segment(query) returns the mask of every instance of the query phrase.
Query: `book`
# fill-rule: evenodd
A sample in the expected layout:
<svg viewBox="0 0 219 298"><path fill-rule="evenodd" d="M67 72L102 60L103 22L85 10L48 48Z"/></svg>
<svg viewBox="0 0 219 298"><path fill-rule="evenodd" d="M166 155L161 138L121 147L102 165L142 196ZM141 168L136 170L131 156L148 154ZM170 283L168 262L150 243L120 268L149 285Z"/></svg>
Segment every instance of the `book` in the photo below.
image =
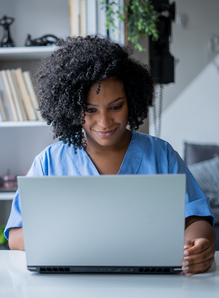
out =
<svg viewBox="0 0 219 298"><path fill-rule="evenodd" d="M4 102L4 101L1 90L0 91L0 108L2 119L3 121L7 121L8 119L7 112L5 111Z"/></svg>
<svg viewBox="0 0 219 298"><path fill-rule="evenodd" d="M69 0L69 4L70 22L70 28L71 36L78 36L79 34L79 5L79 0Z"/></svg>
<svg viewBox="0 0 219 298"><path fill-rule="evenodd" d="M85 1L83 0L69 0L69 4L70 22L70 26L71 36L77 36L82 35L82 30L85 37L86 34L86 23L85 25L86 18L85 13L86 15L86 10ZM83 16L81 19L81 9L83 12Z"/></svg>
<svg viewBox="0 0 219 298"><path fill-rule="evenodd" d="M0 110L0 122L4 121L3 120L1 112L1 108Z"/></svg>
<svg viewBox="0 0 219 298"><path fill-rule="evenodd" d="M0 92L0 112L1 110L2 121L7 121L7 119L4 109L2 97Z"/></svg>
<svg viewBox="0 0 219 298"><path fill-rule="evenodd" d="M5 104L6 104L9 116L9 120L12 121L17 121L17 116L14 104L10 90L10 88L7 79L6 75L6 71L5 70L1 70L0 72L2 80L3 86L5 97Z"/></svg>
<svg viewBox="0 0 219 298"><path fill-rule="evenodd" d="M86 0L81 0L80 3L80 35L84 37L86 36Z"/></svg>
<svg viewBox="0 0 219 298"><path fill-rule="evenodd" d="M0 75L0 96L1 106L1 110L4 121L9 121L10 119L6 103L4 90L3 85L2 79L1 76L1 72Z"/></svg>
<svg viewBox="0 0 219 298"><path fill-rule="evenodd" d="M7 71L6 70L2 70L1 73L2 73L3 83L5 87L6 99L6 101L8 101L12 114L13 121L18 121L18 117L14 101L13 96L11 92L11 90L8 79L7 75Z"/></svg>
<svg viewBox="0 0 219 298"><path fill-rule="evenodd" d="M18 83L21 93L25 108L27 114L28 120L33 121L37 120L36 119L36 117L33 106L32 105L31 100L27 91L27 89L24 80L21 68L19 68L15 70L15 72L17 79Z"/></svg>
<svg viewBox="0 0 219 298"><path fill-rule="evenodd" d="M22 121L23 119L22 113L18 98L15 87L13 82L12 75L10 70L6 70L6 74L10 88L14 103L17 114L18 121Z"/></svg>
<svg viewBox="0 0 219 298"><path fill-rule="evenodd" d="M24 71L26 72L23 72L24 81L25 81L27 89L31 99L33 107L34 107L36 115L39 121L44 121L40 113L40 111L38 111L39 106L38 103L37 97L33 83L33 81L31 77L31 75L29 71Z"/></svg>
<svg viewBox="0 0 219 298"><path fill-rule="evenodd" d="M15 72L15 71L13 68L11 71L12 78L18 99L20 108L22 113L22 120L24 121L28 120L28 119L24 105L22 97L18 83L17 78Z"/></svg>
<svg viewBox="0 0 219 298"><path fill-rule="evenodd" d="M1 93L0 96L0 122L3 121L5 121L6 118L5 117L4 111L1 98Z"/></svg>

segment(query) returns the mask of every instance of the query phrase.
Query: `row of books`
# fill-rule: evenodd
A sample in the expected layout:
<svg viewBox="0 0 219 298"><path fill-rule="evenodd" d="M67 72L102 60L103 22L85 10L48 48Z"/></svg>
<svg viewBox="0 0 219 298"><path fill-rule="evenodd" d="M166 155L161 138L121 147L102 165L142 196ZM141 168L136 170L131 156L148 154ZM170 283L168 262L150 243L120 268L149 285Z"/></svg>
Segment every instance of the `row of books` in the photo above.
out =
<svg viewBox="0 0 219 298"><path fill-rule="evenodd" d="M86 0L69 0L69 5L70 19L70 23L71 35L74 36L86 36Z"/></svg>
<svg viewBox="0 0 219 298"><path fill-rule="evenodd" d="M40 114L38 110L38 102L31 75L29 71L22 72L21 68L16 69L8 70L1 70L0 73L0 121L34 121L38 120L43 121L43 119Z"/></svg>
<svg viewBox="0 0 219 298"><path fill-rule="evenodd" d="M92 34L96 34L98 33L105 36L105 35L109 34L109 37L113 38L113 40L120 42L123 44L125 43L125 33L124 22L121 21L115 16L114 23L117 28L116 30L112 25L107 33L106 22L106 9L104 9L104 5L100 5L102 1L98 0L69 0L70 25L71 36L84 36ZM116 3L121 4L121 0L114 1L110 0L111 1L107 1L112 4L115 3L112 9L117 10ZM129 0L123 0L124 3Z"/></svg>

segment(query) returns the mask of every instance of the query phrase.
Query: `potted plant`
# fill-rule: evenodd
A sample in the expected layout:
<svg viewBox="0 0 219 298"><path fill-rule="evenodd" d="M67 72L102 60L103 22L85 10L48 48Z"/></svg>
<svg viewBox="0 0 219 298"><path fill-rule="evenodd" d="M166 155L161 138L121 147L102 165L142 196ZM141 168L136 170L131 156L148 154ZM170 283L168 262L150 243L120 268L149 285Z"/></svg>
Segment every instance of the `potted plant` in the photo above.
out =
<svg viewBox="0 0 219 298"><path fill-rule="evenodd" d="M114 1L110 2L107 0L101 0L100 3L102 9L106 9L106 22L105 24L108 31L111 25L114 31L117 28L115 24L115 19L117 18L122 21L124 21L127 27L127 40L133 43L134 47L141 51L146 50L139 44L139 38L145 37L150 34L154 40L158 40L158 31L156 27L156 23L158 22L158 15L150 1L146 0L132 0L126 1L123 7Z"/></svg>
<svg viewBox="0 0 219 298"><path fill-rule="evenodd" d="M2 248L3 249L7 249L8 247L7 246L7 242L8 242L5 238L3 233L4 231L5 226L3 225L4 226L0 226L0 250Z"/></svg>

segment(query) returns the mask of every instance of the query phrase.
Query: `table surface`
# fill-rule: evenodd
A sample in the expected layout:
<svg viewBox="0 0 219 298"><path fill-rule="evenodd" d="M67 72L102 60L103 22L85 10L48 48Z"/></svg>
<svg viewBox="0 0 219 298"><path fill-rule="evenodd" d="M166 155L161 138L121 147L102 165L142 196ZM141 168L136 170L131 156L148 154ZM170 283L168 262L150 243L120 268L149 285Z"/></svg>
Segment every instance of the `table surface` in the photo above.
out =
<svg viewBox="0 0 219 298"><path fill-rule="evenodd" d="M215 260L211 268L207 273L190 276L185 276L181 274L175 275L127 275L93 274L45 275L29 272L26 268L26 264L25 253L20 251L6 251L0 251L0 298L6 298L23 297L27 298L60 297L92 297L99 298L132 297L161 297L163 298L168 297L204 298L209 297L214 298L219 297L219 251L215 255Z"/></svg>

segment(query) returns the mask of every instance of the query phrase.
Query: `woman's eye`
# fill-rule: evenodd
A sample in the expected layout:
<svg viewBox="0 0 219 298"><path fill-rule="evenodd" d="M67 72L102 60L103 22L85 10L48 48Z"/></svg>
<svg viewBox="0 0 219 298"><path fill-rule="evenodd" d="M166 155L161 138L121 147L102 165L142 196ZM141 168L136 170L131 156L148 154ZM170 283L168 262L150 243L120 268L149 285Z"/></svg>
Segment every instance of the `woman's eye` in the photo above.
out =
<svg viewBox="0 0 219 298"><path fill-rule="evenodd" d="M123 106L121 105L119 106L115 106L110 109L114 110L117 110L121 108Z"/></svg>
<svg viewBox="0 0 219 298"><path fill-rule="evenodd" d="M87 109L87 111L85 112L89 113L93 113L97 110L95 109Z"/></svg>

